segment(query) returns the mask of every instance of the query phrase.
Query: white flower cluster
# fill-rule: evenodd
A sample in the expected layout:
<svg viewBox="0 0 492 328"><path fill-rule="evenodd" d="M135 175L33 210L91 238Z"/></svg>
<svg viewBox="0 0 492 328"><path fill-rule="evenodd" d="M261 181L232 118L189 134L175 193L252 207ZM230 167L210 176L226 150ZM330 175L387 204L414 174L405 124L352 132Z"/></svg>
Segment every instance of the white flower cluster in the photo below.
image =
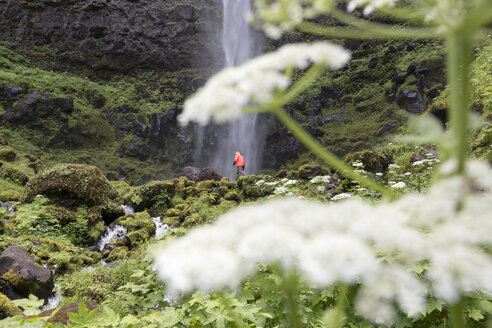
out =
<svg viewBox="0 0 492 328"><path fill-rule="evenodd" d="M287 31L291 31L300 23L305 20L311 19L319 16L329 14L334 3L334 0L278 0L274 1L268 0L254 0L255 13L267 35L275 39L280 38L283 33ZM387 6L393 6L397 0L352 0L347 2L349 2L348 8L351 12L357 7L366 6L364 10L364 14L368 14L376 8Z"/></svg>
<svg viewBox="0 0 492 328"><path fill-rule="evenodd" d="M433 165L435 163L440 163L440 160L438 159L425 159L417 161L416 161L411 165L416 166L420 166L424 164L431 165Z"/></svg>
<svg viewBox="0 0 492 328"><path fill-rule="evenodd" d="M327 42L316 42L311 44L292 44L286 45L275 51L253 59L240 66L226 68L214 76L193 96L185 101L183 113L179 116L179 121L183 124L193 121L205 126L211 118L218 123L234 120L243 114L242 109L245 106L268 105L273 99L273 92L283 90L290 86L291 78L284 72L288 68L306 69L311 64L322 64L333 70L341 68L350 59L350 53L341 47Z"/></svg>
<svg viewBox="0 0 492 328"><path fill-rule="evenodd" d="M365 6L364 9L363 13L364 15L368 15L376 8L378 8L386 6L393 7L397 0L351 0L349 3L347 10L352 11L359 7Z"/></svg>
<svg viewBox="0 0 492 328"><path fill-rule="evenodd" d="M339 200L351 198L354 195L350 193L341 193L339 194L338 194L330 199L330 200L334 201Z"/></svg>
<svg viewBox="0 0 492 328"><path fill-rule="evenodd" d="M283 186L280 186L275 188L274 193L276 195L280 194L284 194L288 192L289 190L288 188Z"/></svg>
<svg viewBox="0 0 492 328"><path fill-rule="evenodd" d="M326 175L324 176L316 176L310 180L310 183L314 184L319 183L329 183L330 181L330 176Z"/></svg>
<svg viewBox="0 0 492 328"><path fill-rule="evenodd" d="M393 304L397 303L401 310L409 314L416 313L423 308L427 292L450 303L458 302L462 294L479 290L492 292L492 255L484 251L482 247L492 247L492 170L485 163L475 163L469 166L470 173L467 179L456 177L437 182L426 195L410 194L393 203L384 203L374 206L357 199L327 204L291 198L271 201L258 205L239 208L224 215L216 223L193 230L184 237L167 244L155 261L159 275L165 282L170 293L190 292L196 289L207 292L224 287L237 288L243 279L254 272L258 263L280 263L286 270L296 269L313 285L322 288L341 281L351 284L361 284L356 305L359 312L372 320L390 320L394 313ZM423 281L408 269L427 262ZM396 253L399 259L381 261L381 256L388 258ZM462 207L458 212L456 204L463 199Z"/></svg>
<svg viewBox="0 0 492 328"><path fill-rule="evenodd" d="M394 184L390 187L392 188L397 189L402 189L406 187L406 184L403 182L399 182Z"/></svg>

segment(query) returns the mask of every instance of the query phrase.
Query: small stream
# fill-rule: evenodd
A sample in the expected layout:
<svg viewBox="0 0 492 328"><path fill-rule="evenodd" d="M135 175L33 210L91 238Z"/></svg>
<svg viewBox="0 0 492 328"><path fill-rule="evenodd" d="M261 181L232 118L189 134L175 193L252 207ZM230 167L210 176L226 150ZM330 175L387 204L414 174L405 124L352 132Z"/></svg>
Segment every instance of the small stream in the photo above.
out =
<svg viewBox="0 0 492 328"><path fill-rule="evenodd" d="M105 245L109 243L113 240L120 237L124 236L127 232L127 229L124 227L119 225L115 225L113 229L107 228L106 232L101 238L97 244L98 249L101 251L103 250Z"/></svg>
<svg viewBox="0 0 492 328"><path fill-rule="evenodd" d="M151 219L153 220L153 221L156 226L156 230L155 237L157 238L163 235L166 235L170 233L171 229L167 224L163 224L161 218L159 217L155 217Z"/></svg>

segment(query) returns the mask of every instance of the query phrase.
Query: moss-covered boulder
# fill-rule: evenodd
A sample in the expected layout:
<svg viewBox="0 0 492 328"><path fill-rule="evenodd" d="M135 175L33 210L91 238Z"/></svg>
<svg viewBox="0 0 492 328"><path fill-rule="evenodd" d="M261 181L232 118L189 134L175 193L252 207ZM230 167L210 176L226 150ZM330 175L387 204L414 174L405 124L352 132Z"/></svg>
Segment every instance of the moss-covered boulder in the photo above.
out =
<svg viewBox="0 0 492 328"><path fill-rule="evenodd" d="M0 167L0 177L2 177L10 180L18 184L22 185L26 185L29 180L28 176L22 172L12 167L11 167L4 166Z"/></svg>
<svg viewBox="0 0 492 328"><path fill-rule="evenodd" d="M189 216L184 220L183 225L185 227L192 227L201 224L203 224L205 221L199 214L195 213L196 214L192 214Z"/></svg>
<svg viewBox="0 0 492 328"><path fill-rule="evenodd" d="M128 247L124 246L115 248L112 250L111 251L106 259L106 262L112 262L116 260L120 260L125 258L127 257L129 252Z"/></svg>
<svg viewBox="0 0 492 328"><path fill-rule="evenodd" d="M179 216L176 216L172 217L165 217L162 219L162 223L167 225L171 227L179 227L180 225L180 218Z"/></svg>
<svg viewBox="0 0 492 328"><path fill-rule="evenodd" d="M23 248L16 246L9 246L0 256L0 280L12 287L14 291L24 297L28 297L30 293L42 298L46 299L52 294L52 290L54 286L51 271L37 264L31 256Z"/></svg>
<svg viewBox="0 0 492 328"><path fill-rule="evenodd" d="M217 183L215 181L211 180L204 180L206 181L202 181L198 182L196 187L198 192L211 192L217 185Z"/></svg>
<svg viewBox="0 0 492 328"><path fill-rule="evenodd" d="M252 176L244 176L240 177L237 181L237 185L241 193L244 198L253 199L254 199L258 198L262 196L260 190L256 184L259 179L257 176L256 176L250 175Z"/></svg>
<svg viewBox="0 0 492 328"><path fill-rule="evenodd" d="M20 191L9 189L11 190L4 190L0 191L0 201L3 202L15 201L19 201L22 195Z"/></svg>
<svg viewBox="0 0 492 328"><path fill-rule="evenodd" d="M0 319L2 319L13 316L18 315L22 315L22 311L7 297L4 294L0 293Z"/></svg>
<svg viewBox="0 0 492 328"><path fill-rule="evenodd" d="M393 162L393 156L391 152L387 149L378 149L376 150L367 150L354 153L346 156L345 161L349 163L359 162L363 164L363 169L371 173L384 172L387 170L389 164Z"/></svg>
<svg viewBox="0 0 492 328"><path fill-rule="evenodd" d="M3 149L0 149L0 160L8 162L12 162L16 160L17 154L14 149L13 149L10 147L3 147Z"/></svg>
<svg viewBox="0 0 492 328"><path fill-rule="evenodd" d="M298 177L301 179L308 179L315 176L321 176L328 175L330 171L326 168L317 163L313 162L314 163L309 163L301 166L298 170Z"/></svg>
<svg viewBox="0 0 492 328"><path fill-rule="evenodd" d="M166 215L167 217L178 216L180 215L182 211L176 208L171 208L166 211Z"/></svg>
<svg viewBox="0 0 492 328"><path fill-rule="evenodd" d="M71 200L78 204L82 203L89 206L106 205L119 199L118 193L98 168L94 166L79 164L63 164L57 166L42 174L30 180L25 189L21 200L24 202L30 202L38 194L47 195L50 199L65 200Z"/></svg>
<svg viewBox="0 0 492 328"><path fill-rule="evenodd" d="M77 213L75 212L60 206L50 206L47 210L48 213L52 216L57 219L59 223L63 226L68 224L77 220Z"/></svg>
<svg viewBox="0 0 492 328"><path fill-rule="evenodd" d="M224 196L224 200L225 199L229 201L241 202L241 198L239 192L236 190L231 190Z"/></svg>
<svg viewBox="0 0 492 328"><path fill-rule="evenodd" d="M145 212L139 212L134 215L129 214L117 220L115 223L122 226L126 228L128 232L126 236L130 241L131 245L134 246L147 240L154 236L156 229L155 224L152 219L148 212L144 211Z"/></svg>
<svg viewBox="0 0 492 328"><path fill-rule="evenodd" d="M171 181L154 181L140 187L135 191L135 195L133 203L133 207L138 211L146 210L153 216L160 216L164 214L167 209L171 207L171 200L176 192L176 185Z"/></svg>

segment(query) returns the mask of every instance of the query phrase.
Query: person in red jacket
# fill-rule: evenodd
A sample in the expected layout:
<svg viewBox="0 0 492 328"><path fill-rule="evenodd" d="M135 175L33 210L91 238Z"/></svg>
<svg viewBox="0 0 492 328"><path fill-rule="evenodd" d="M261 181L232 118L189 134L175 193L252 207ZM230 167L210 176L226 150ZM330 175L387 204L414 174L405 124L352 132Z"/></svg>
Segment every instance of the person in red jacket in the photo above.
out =
<svg viewBox="0 0 492 328"><path fill-rule="evenodd" d="M239 176L244 175L245 163L244 157L241 155L239 151L235 153L235 156L234 161L232 166L236 165L237 167L237 172L236 179L240 178L239 177Z"/></svg>

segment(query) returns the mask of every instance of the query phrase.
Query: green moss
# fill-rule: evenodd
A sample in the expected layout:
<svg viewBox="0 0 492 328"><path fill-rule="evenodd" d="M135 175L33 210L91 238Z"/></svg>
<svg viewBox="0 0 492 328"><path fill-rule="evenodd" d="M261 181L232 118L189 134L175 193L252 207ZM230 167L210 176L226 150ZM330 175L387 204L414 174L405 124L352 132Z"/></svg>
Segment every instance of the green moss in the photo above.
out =
<svg viewBox="0 0 492 328"><path fill-rule="evenodd" d="M171 208L166 211L166 216L169 217L178 216L180 215L182 211L176 208Z"/></svg>
<svg viewBox="0 0 492 328"><path fill-rule="evenodd" d="M126 246L121 246L123 247L119 247L112 250L106 259L106 262L112 262L116 260L118 260L125 259L128 255L129 250L128 249Z"/></svg>
<svg viewBox="0 0 492 328"><path fill-rule="evenodd" d="M159 216L163 215L168 208L172 205L171 201L175 194L176 190L176 186L172 182L168 181L154 181L136 189L135 194L138 199L135 203L140 209L148 209L149 213L153 216Z"/></svg>
<svg viewBox="0 0 492 328"><path fill-rule="evenodd" d="M180 225L180 220L179 216L175 216L171 217L164 217L162 220L163 224L166 224L171 227L179 227Z"/></svg>
<svg viewBox="0 0 492 328"><path fill-rule="evenodd" d="M9 270L2 275L0 278L10 284L14 289L22 295L28 297L27 293L38 294L41 292L42 288L36 281L26 280L21 274L16 274L13 270Z"/></svg>
<svg viewBox="0 0 492 328"><path fill-rule="evenodd" d="M22 315L22 311L13 303L12 303L10 299L5 296L4 294L0 293L0 319L2 319L13 316L18 315Z"/></svg>
<svg viewBox="0 0 492 328"><path fill-rule="evenodd" d="M206 181L201 181L197 183L196 190L197 188L198 193L205 191L206 192L211 192L216 185L216 182L212 180L204 180Z"/></svg>
<svg viewBox="0 0 492 328"><path fill-rule="evenodd" d="M125 227L129 232L143 230L145 233L147 238L149 238L155 234L155 225L150 216L148 212L144 211L145 212L139 212L134 215L129 214L119 219L114 223Z"/></svg>
<svg viewBox="0 0 492 328"><path fill-rule="evenodd" d="M224 197L225 199L231 201L240 202L241 200L241 198L239 192L236 190L232 190L226 193Z"/></svg>
<svg viewBox="0 0 492 328"><path fill-rule="evenodd" d="M63 199L69 197L70 199L80 201L90 206L97 205L105 205L117 199L119 195L97 167L88 165L72 164L63 164L55 167L41 175L31 180L26 186L23 196L22 201L27 202L32 201L35 195L42 194L57 199Z"/></svg>

